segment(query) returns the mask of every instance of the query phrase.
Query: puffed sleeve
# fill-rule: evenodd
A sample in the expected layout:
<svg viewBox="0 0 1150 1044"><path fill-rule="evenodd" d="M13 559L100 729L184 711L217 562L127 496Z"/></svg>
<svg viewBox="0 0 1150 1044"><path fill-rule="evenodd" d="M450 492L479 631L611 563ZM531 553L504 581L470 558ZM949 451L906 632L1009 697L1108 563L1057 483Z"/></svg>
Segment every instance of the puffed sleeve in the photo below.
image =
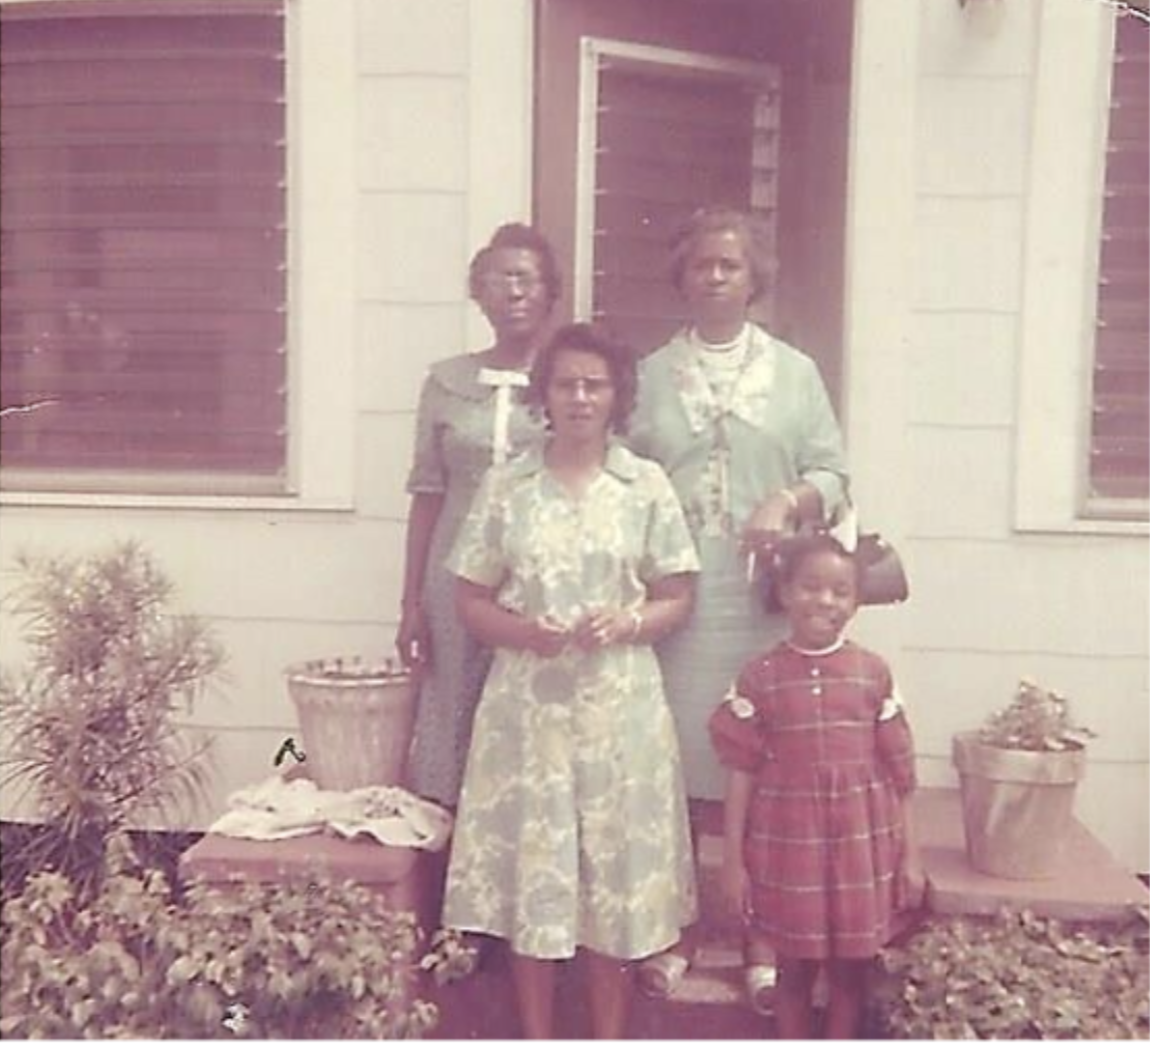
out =
<svg viewBox="0 0 1150 1044"><path fill-rule="evenodd" d="M900 795L906 797L917 786L913 740L905 709L897 688L888 670L884 670L884 692L876 720L876 750L884 772Z"/></svg>
<svg viewBox="0 0 1150 1044"><path fill-rule="evenodd" d="M804 424L803 436L799 441L797 449L796 469L800 477L818 489L822 497L825 519L832 519L845 501L848 473L841 432L822 379L814 362L808 359L803 389L803 408L801 414Z"/></svg>
<svg viewBox="0 0 1150 1044"><path fill-rule="evenodd" d="M447 479L440 446L441 426L439 420L443 405L443 389L434 374L429 374L424 380L417 409L413 459L405 490L410 494L424 493L440 494L445 492Z"/></svg>
<svg viewBox="0 0 1150 1044"><path fill-rule="evenodd" d="M712 744L720 761L725 767L751 774L756 774L765 757L764 727L761 710L752 696L755 690L755 672L749 664L740 673L739 677L711 714L708 725Z"/></svg>
<svg viewBox="0 0 1150 1044"><path fill-rule="evenodd" d="M448 571L462 578L485 587L495 588L502 584L507 572L506 541L506 484L503 480L506 469L497 466L489 470L481 481L468 514L462 525L446 561Z"/></svg>
<svg viewBox="0 0 1150 1044"><path fill-rule="evenodd" d="M673 574L698 572L700 567L696 549L679 500L669 479L661 467L651 461L647 476L653 492L649 501L645 544L638 570L641 580L648 582Z"/></svg>

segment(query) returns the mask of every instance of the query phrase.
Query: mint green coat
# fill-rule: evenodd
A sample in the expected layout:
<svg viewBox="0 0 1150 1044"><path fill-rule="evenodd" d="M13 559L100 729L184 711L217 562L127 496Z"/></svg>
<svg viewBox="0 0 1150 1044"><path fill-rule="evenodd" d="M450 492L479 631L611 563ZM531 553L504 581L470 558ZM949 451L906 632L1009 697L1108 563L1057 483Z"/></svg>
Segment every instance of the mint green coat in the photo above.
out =
<svg viewBox="0 0 1150 1044"><path fill-rule="evenodd" d="M848 477L840 430L818 369L811 358L753 325L746 359L726 409L717 405L685 330L640 363L638 403L630 425L629 443L638 453L660 463L667 472L683 506L699 552L701 570L694 611L687 625L658 647L669 702L677 722L690 798L720 798L725 776L713 752L707 730L707 718L749 658L786 635L785 619L765 612L747 578L747 561L738 551L738 534L756 507L770 492L804 479L819 489L828 518L844 503ZM708 457L717 452L729 453L728 482L723 494L728 516L718 521L703 509Z"/></svg>

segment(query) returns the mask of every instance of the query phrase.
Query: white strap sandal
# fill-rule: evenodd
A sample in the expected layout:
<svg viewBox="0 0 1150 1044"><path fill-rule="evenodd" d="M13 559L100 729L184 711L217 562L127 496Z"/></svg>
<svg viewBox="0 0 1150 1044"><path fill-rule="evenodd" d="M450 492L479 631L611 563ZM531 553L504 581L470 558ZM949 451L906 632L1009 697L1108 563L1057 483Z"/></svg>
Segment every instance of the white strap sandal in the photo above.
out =
<svg viewBox="0 0 1150 1044"><path fill-rule="evenodd" d="M638 971L638 983L640 988L646 995L656 998L666 998L671 996L690 968L690 962L681 954L673 952L665 952L646 959L640 963Z"/></svg>
<svg viewBox="0 0 1150 1044"><path fill-rule="evenodd" d="M757 1013L763 1015L770 1015L773 1009L772 998L778 975L775 964L757 963L746 964L744 971L744 983L750 1007Z"/></svg>

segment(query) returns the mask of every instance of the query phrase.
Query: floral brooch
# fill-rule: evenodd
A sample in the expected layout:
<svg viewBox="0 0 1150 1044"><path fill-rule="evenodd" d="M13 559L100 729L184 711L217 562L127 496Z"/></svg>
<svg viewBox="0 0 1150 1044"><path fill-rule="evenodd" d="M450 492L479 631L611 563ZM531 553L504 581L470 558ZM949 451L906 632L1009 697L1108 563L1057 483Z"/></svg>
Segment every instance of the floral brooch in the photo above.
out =
<svg viewBox="0 0 1150 1044"><path fill-rule="evenodd" d="M738 694L733 689L727 693L724 699L733 715L740 720L748 720L754 716L755 711L754 704L747 698Z"/></svg>

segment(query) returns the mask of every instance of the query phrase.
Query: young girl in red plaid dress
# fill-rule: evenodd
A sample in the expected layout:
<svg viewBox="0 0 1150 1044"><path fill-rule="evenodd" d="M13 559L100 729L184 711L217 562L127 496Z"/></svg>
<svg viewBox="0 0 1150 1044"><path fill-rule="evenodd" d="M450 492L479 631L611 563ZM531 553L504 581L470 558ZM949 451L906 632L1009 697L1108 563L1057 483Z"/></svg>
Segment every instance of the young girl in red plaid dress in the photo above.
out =
<svg viewBox="0 0 1150 1044"><path fill-rule="evenodd" d="M810 1038L814 1028L812 989L820 967L825 967L829 995L823 1033L830 1039L848 1039L859 1033L870 961L892 935L894 914L907 904L919 871L909 835L908 800L915 785L912 737L888 667L880 657L843 638L843 630L857 609L857 575L854 560L833 537L822 535L790 541L778 569L779 596L789 621L790 638L748 662L709 722L712 740L727 771L723 888L727 900L777 952L779 969L775 1008L779 1038Z"/></svg>

